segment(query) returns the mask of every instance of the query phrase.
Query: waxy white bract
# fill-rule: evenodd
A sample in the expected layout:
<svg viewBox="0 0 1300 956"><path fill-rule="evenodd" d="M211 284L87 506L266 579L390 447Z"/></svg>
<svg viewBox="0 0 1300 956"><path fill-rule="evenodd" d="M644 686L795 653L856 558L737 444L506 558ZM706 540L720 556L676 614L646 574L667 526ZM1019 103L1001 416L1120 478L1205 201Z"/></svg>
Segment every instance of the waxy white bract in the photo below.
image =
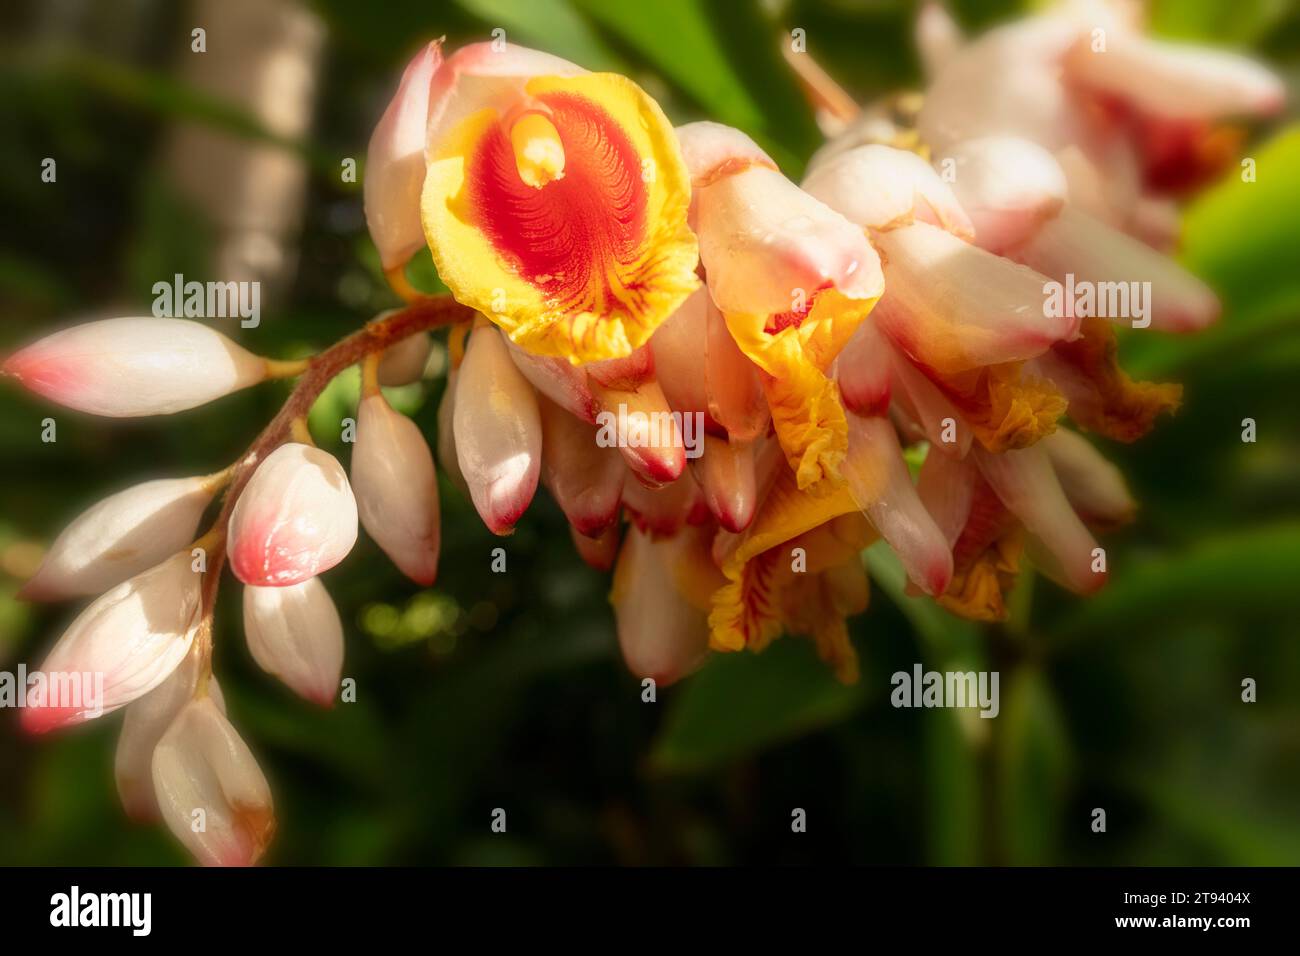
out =
<svg viewBox="0 0 1300 956"><path fill-rule="evenodd" d="M368 146L364 182L364 209L370 234L378 248L383 268L389 269L401 266L425 243L419 216L419 199L425 176L426 125L428 120L430 84L442 61L439 41L425 45L407 65L396 93L374 130Z"/></svg>
<svg viewBox="0 0 1300 956"><path fill-rule="evenodd" d="M266 379L267 361L246 351L224 335L196 322L178 318L114 318L73 326L46 337L10 356L1 370L18 378L27 388L61 405L102 416L129 417L169 414L190 409Z"/></svg>
<svg viewBox="0 0 1300 956"><path fill-rule="evenodd" d="M422 377L433 346L432 340L427 333L419 333L401 340L385 349L378 370L378 379L381 386L394 387L410 384L419 381Z"/></svg>
<svg viewBox="0 0 1300 956"><path fill-rule="evenodd" d="M40 668L46 675L103 674L102 714L110 712L134 701L158 686L173 672L189 650L200 620L202 574L193 570L189 552L183 552L111 589L85 609L57 642ZM76 723L100 714L88 712L87 707L60 706L58 701L48 701L46 706L28 706L23 712L23 728L37 733Z"/></svg>
<svg viewBox="0 0 1300 956"><path fill-rule="evenodd" d="M250 652L262 669L278 677L299 695L324 707L333 706L339 686L344 652L342 623L334 603L319 578L311 578L296 586L267 588L246 585L243 597L245 635Z"/></svg>
<svg viewBox="0 0 1300 956"><path fill-rule="evenodd" d="M433 454L418 427L407 417L393 410L381 393L363 397L358 410L356 439L352 460L352 484L361 524L402 572L419 584L430 586L436 578L440 537L440 513Z"/></svg>
<svg viewBox="0 0 1300 956"><path fill-rule="evenodd" d="M633 526L629 526L616 568L611 598L615 611L619 641L628 670L638 679L651 678L660 686L666 686L695 670L707 656L708 628L705 614L693 606L682 596L673 579L673 566L681 538L656 542Z"/></svg>
<svg viewBox="0 0 1300 956"><path fill-rule="evenodd" d="M211 501L217 485L210 477L153 480L136 485L98 502L73 520L52 544L36 574L21 588L20 597L31 600L53 601L76 596L98 594L174 554L193 542L200 518Z"/></svg>
<svg viewBox="0 0 1300 956"><path fill-rule="evenodd" d="M885 417L865 417L850 413L848 417L848 451L842 468L849 490L857 504L896 553L912 581L926 593L935 596L943 594L950 582L953 571L953 558L948 540L925 508L913 484L892 423Z"/></svg>
<svg viewBox="0 0 1300 956"><path fill-rule="evenodd" d="M234 866L251 865L261 856L276 828L269 785L248 748L209 695L186 703L157 745L152 759L152 777L161 814L171 831L202 864ZM201 816L203 827L195 826Z"/></svg>
<svg viewBox="0 0 1300 956"><path fill-rule="evenodd" d="M128 815L139 822L152 821L160 817L152 776L152 759L157 744L178 713L194 696L203 665L197 643L172 674L156 688L125 708L123 722L116 753L114 771L119 796ZM225 712L224 700L215 677L208 675L205 690L221 712Z"/></svg>
<svg viewBox="0 0 1300 956"><path fill-rule="evenodd" d="M509 534L532 500L540 476L542 431L536 396L510 357L499 331L480 317L475 323L458 376L455 398L453 425L458 462L476 509L493 534Z"/></svg>
<svg viewBox="0 0 1300 956"><path fill-rule="evenodd" d="M542 480L575 530L581 535L596 537L617 524L623 482L627 468L621 455L613 448L603 447L597 442L597 428L577 418L547 398L538 397L544 435L542 470Z"/></svg>
<svg viewBox="0 0 1300 956"><path fill-rule="evenodd" d="M677 129L693 180L691 223L699 238L701 262L706 270L710 294L722 312L761 315L789 312L796 289L809 300L818 291L832 286L851 299L875 299L883 290L879 259L860 229L822 202L790 182L746 135L714 123L695 123Z"/></svg>
<svg viewBox="0 0 1300 956"><path fill-rule="evenodd" d="M346 557L355 543L358 525L357 507L345 473L336 459L321 449L291 441L277 448L259 465L240 496L230 517L228 543L232 571L245 584L276 587L297 584L334 566Z"/></svg>

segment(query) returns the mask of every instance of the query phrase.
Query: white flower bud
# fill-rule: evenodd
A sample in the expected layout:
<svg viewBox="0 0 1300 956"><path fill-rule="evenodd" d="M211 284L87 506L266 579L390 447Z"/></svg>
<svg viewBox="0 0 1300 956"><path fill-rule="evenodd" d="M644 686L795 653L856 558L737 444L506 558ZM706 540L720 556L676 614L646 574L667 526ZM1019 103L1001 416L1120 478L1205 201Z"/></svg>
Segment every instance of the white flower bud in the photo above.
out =
<svg viewBox="0 0 1300 956"><path fill-rule="evenodd" d="M249 749L210 697L203 696L185 705L153 751L152 773L158 804L170 830L203 865L239 866L252 864L262 855L276 827L269 785Z"/></svg>
<svg viewBox="0 0 1300 956"><path fill-rule="evenodd" d="M385 269L400 267L425 243L419 216L420 195L425 176L425 147L431 82L442 61L439 40L425 45L407 65L397 91L373 133L368 148L364 187L364 204L367 223Z"/></svg>
<svg viewBox="0 0 1300 956"><path fill-rule="evenodd" d="M152 691L126 707L115 759L115 776L118 792L124 808L130 817L141 822L154 821L160 816L152 778L152 760L157 744L180 710L193 698L200 673L202 662L196 644L181 663L165 681ZM205 690L221 712L225 713L224 699L215 678L209 674Z"/></svg>
<svg viewBox="0 0 1300 956"><path fill-rule="evenodd" d="M542 435L540 416L535 394L510 357L499 330L480 318L471 334L463 363L459 370L454 405L454 436L460 469L468 485L476 509L493 534L509 534L533 498L540 475Z"/></svg>
<svg viewBox="0 0 1300 956"><path fill-rule="evenodd" d="M144 482L102 500L74 519L55 540L35 575L21 588L20 597L30 600L54 601L81 595L96 595L153 566L193 542L199 522L219 485L209 476L174 479L162 479Z"/></svg>
<svg viewBox="0 0 1300 956"><path fill-rule="evenodd" d="M84 610L57 642L40 669L45 689L39 696L31 689L22 719L25 730L38 733L97 717L133 702L158 686L173 672L189 650L200 622L202 575L192 569L189 552L183 552L109 590ZM80 701L68 696L69 689L78 682L81 686Z"/></svg>
<svg viewBox="0 0 1300 956"><path fill-rule="evenodd" d="M380 392L363 398L358 411L357 439L352 460L353 488L362 525L404 574L421 585L430 586L436 577L440 531L440 515L435 470L431 450L417 426L408 418L392 409Z"/></svg>
<svg viewBox="0 0 1300 956"><path fill-rule="evenodd" d="M320 449L291 441L277 448L259 465L237 501L229 521L229 552L232 571L245 584L280 587L297 584L336 565L349 553L356 540L358 521L356 504L345 473L336 459Z"/></svg>
<svg viewBox="0 0 1300 956"><path fill-rule="evenodd" d="M243 600L245 633L250 653L262 669L279 678L299 695L324 707L332 707L339 687L344 651L342 623L336 608L323 584L316 578L310 578L300 584L287 587L245 587Z"/></svg>
<svg viewBox="0 0 1300 956"><path fill-rule="evenodd" d="M101 416L128 417L169 414L196 407L267 378L267 361L245 350L222 334L196 322L181 319L128 317L84 323L56 332L15 353L3 364L3 371L18 378L26 388L64 406Z"/></svg>

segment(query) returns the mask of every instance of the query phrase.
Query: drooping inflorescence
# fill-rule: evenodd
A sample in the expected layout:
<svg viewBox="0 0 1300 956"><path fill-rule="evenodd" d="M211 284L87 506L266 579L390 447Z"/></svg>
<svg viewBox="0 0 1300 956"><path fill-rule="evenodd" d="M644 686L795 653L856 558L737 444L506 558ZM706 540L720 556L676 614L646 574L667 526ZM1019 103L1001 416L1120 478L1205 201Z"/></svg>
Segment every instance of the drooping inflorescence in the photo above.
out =
<svg viewBox="0 0 1300 956"><path fill-rule="evenodd" d="M1150 42L1131 22L1107 22L1108 54L1090 51L1093 22L1066 9L1007 26L964 44L936 7L926 7L918 32L931 81L904 124L894 109L853 110L818 70L808 84L831 135L798 185L744 132L706 121L673 128L656 103L630 80L511 45L475 44L445 56L439 40L411 61L369 144L365 215L385 271L406 304L307 361L263 359L196 321L127 317L69 327L10 355L2 370L52 402L107 417L174 414L269 379L298 378L288 403L235 464L209 475L150 481L107 498L71 522L22 593L34 601L98 595L55 644L40 669L49 692L26 708L23 726L39 733L125 709L116 767L121 800L134 817L160 817L203 863L254 863L275 830L270 786L229 720L211 667L214 599L225 564L242 585L245 635L254 661L304 697L327 707L337 698L345 628L318 575L346 559L362 528L410 580L429 587L438 573L440 522L435 459L495 535L510 535L542 483L563 511L583 561L608 571L619 642L630 671L664 685L687 675L712 651L760 650L783 633L808 636L843 681L858 675L845 620L868 604L862 549L879 537L895 551L914 589L967 618L998 620L1024 561L1079 594L1102 587L1108 572L1095 532L1130 519L1136 509L1120 475L1082 432L1131 443L1180 403L1178 385L1133 381L1119 365L1115 325L1189 334L1218 318L1216 296L1167 256L1178 224L1174 193L1205 180L1203 139L1223 117L1277 110L1280 84L1249 60ZM350 469L312 443L304 415L333 377L360 363L363 382ZM450 370L434 443L388 403L381 388L418 379L436 327L449 326ZM451 296L420 296L405 280L406 263L426 245ZM52 691L64 674L94 674L102 692L72 704ZM915 478L904 449L925 453ZM215 523L199 527L220 497Z"/></svg>

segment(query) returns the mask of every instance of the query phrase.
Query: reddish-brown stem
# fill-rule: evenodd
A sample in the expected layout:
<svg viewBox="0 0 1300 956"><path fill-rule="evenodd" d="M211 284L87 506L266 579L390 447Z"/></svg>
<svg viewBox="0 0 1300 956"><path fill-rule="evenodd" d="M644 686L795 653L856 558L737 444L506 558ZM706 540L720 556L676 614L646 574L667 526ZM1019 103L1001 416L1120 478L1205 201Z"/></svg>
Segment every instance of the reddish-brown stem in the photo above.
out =
<svg viewBox="0 0 1300 956"><path fill-rule="evenodd" d="M205 539L212 541L207 553L207 570L203 586L203 614L211 615L225 555L225 531L235 504L256 467L268 454L289 438L295 420L305 416L326 386L341 372L365 358L417 333L441 326L469 321L475 313L447 295L421 298L369 324L311 358L285 404L234 465L218 517Z"/></svg>
<svg viewBox="0 0 1300 956"><path fill-rule="evenodd" d="M782 54L795 73L805 97L813 108L841 124L851 123L862 110L849 94L806 52L795 52L789 43L782 43Z"/></svg>

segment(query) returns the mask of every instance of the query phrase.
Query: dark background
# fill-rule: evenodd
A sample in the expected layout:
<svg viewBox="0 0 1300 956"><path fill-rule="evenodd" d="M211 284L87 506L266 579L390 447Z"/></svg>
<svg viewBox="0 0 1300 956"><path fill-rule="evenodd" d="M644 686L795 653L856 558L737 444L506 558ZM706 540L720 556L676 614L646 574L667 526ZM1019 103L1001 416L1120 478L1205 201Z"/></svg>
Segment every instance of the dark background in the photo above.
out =
<svg viewBox="0 0 1300 956"><path fill-rule="evenodd" d="M1234 174L1188 209L1183 259L1224 296L1224 321L1196 339L1148 336L1123 344L1124 363L1136 375L1185 382L1186 407L1141 444L1105 448L1123 467L1143 508L1135 524L1106 540L1112 583L1087 602L1026 575L1006 626L976 627L901 595L899 568L878 548L866 555L876 581L871 609L852 623L864 676L852 689L836 685L803 640L781 640L763 655L729 655L648 705L620 661L606 598L609 582L575 558L561 514L543 493L508 543L509 573L488 573L493 539L458 492L444 483L441 578L426 591L402 579L367 538L326 581L343 614L358 702L320 713L257 669L243 644L237 589L227 576L218 613L216 664L234 722L261 760L275 791L280 828L269 864L720 863L834 861L908 863L1300 864L1300 401L1300 133L1282 123L1250 133L1261 180L1246 186ZM257 352L285 357L317 350L393 304L364 225L359 184L341 181L343 159L364 163L365 145L406 61L422 42L445 33L452 47L504 27L510 40L636 78L678 123L707 116L746 129L795 177L821 138L778 52L785 29L804 28L809 51L861 100L918 83L909 2L706 3L695 0L395 0L390 3L118 0L5 4L0 79L0 354L64 322L99 314L147 314L156 280L252 276L264 282L261 328L223 327ZM275 411L289 386L277 382L174 418L112 423L60 410L0 384L0 669L37 663L75 609L17 604L11 595L65 522L100 497L147 477L213 472L233 460ZM187 859L165 831L126 822L111 780L118 717L49 739L22 739L14 713L0 713L0 864L179 864ZM1159 32L1254 50L1296 84L1300 15L1293 3L1172 0L1151 7ZM888 675L919 661L934 669L994 668L1001 672L1002 715L987 722L968 712L893 710ZM312 412L317 442L347 459L335 423L352 412L358 381L342 376ZM432 435L443 378L435 374L390 396ZM1020 3L956 3L971 28L1020 12ZM1091 833L1091 808L1107 809L1108 832ZM57 183L40 182L42 158L57 158ZM808 811L808 833L791 834L792 809ZM495 807L507 809L508 834L489 831ZM44 417L57 419L57 443L39 441ZM1244 677L1258 681L1258 703L1240 701ZM1244 417L1257 420L1258 442L1240 441ZM207 53L190 51L195 26L207 30ZM421 284L438 287L425 258Z"/></svg>

